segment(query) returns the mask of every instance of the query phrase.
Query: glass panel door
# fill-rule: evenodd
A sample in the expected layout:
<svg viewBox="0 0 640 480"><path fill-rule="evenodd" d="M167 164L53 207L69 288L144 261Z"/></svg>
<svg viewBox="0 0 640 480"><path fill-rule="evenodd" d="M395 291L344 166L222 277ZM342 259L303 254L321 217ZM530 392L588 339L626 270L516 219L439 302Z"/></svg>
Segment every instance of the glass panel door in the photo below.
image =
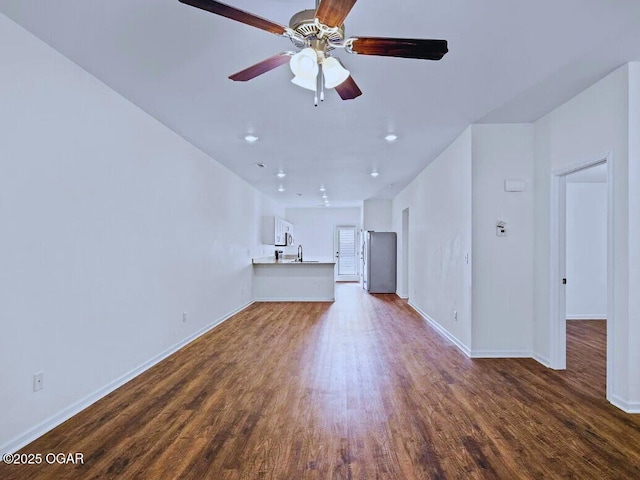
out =
<svg viewBox="0 0 640 480"><path fill-rule="evenodd" d="M336 228L337 281L359 281L358 256L358 236L357 227L353 226L340 226Z"/></svg>

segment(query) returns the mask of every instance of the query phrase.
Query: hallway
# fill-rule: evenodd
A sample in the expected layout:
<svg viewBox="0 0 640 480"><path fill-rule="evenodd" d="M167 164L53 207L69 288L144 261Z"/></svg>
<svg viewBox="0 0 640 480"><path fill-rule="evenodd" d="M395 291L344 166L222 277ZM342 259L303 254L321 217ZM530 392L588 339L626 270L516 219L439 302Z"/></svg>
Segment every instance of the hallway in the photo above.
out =
<svg viewBox="0 0 640 480"><path fill-rule="evenodd" d="M0 465L1 479L177 478L192 479L411 479L640 478L640 419L612 407L603 396L603 370L591 367L598 341L585 348L576 348L582 336L569 334L571 365L580 365L566 372L552 371L529 359L470 360L432 329L405 302L394 295L367 295L358 284L337 284L335 303L256 303L23 449L25 453L84 452L85 465Z"/></svg>

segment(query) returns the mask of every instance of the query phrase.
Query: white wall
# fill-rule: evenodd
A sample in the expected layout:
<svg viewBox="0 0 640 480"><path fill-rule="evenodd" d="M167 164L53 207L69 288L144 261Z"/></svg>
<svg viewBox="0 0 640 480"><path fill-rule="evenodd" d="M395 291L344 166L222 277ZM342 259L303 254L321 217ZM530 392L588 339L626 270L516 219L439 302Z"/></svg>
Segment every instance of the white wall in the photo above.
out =
<svg viewBox="0 0 640 480"><path fill-rule="evenodd" d="M628 92L629 100L628 121L629 141L627 183L629 201L627 214L628 222L628 243L630 247L627 258L629 266L628 289L628 318L630 319L628 331L629 358L628 363L630 372L628 386L628 403L635 408L636 412L640 413L640 351L640 294L640 247L640 203L640 62L633 62L628 65Z"/></svg>
<svg viewBox="0 0 640 480"><path fill-rule="evenodd" d="M392 201L384 199L370 199L363 202L363 230L368 231L378 231L383 232L388 231L392 231Z"/></svg>
<svg viewBox="0 0 640 480"><path fill-rule="evenodd" d="M607 183L566 183L566 274L568 281L566 288L566 319L606 319L607 312Z"/></svg>
<svg viewBox="0 0 640 480"><path fill-rule="evenodd" d="M476 125L472 127L473 252L472 299L472 355L480 357L507 357L530 356L532 347L533 297L533 125L516 125ZM507 179L525 181L525 189L521 192L505 192L504 183ZM496 221L506 221L506 236L500 237L496 235Z"/></svg>
<svg viewBox="0 0 640 480"><path fill-rule="evenodd" d="M472 136L470 127L430 164L401 192L392 201L393 221L393 231L402 233L402 211L410 207L409 230L409 302L421 312L464 351L470 352L471 344L471 266L464 263L465 254L471 252L471 178L472 159L471 144ZM402 268L402 250L398 250L398 269ZM397 291L404 292L404 286L400 283ZM397 278L401 281L403 276L399 269ZM459 313L456 321L453 316L454 310ZM400 237L397 245L403 245Z"/></svg>
<svg viewBox="0 0 640 480"><path fill-rule="evenodd" d="M293 253L299 244L303 245L305 259L335 259L334 244L336 226L356 226L360 229L362 213L361 208L357 207L347 208L285 208L285 219L294 224L295 240L296 245L287 249Z"/></svg>
<svg viewBox="0 0 640 480"><path fill-rule="evenodd" d="M474 356L499 352L523 355L529 350L534 358L547 365L558 364L556 352L552 351L554 328L562 328L565 322L554 324L550 307L550 272L551 264L550 235L552 178L560 172L608 157L613 172L609 180L613 188L612 247L614 300L609 306L608 321L608 399L627 411L640 412L640 313L640 242L640 136L640 64L632 63L622 67L530 126L526 125L478 125L470 127L392 201L393 231L402 232L402 210L410 207L409 290L410 302L461 348ZM508 178L524 179L527 189L521 194L498 194L503 180ZM509 236L502 242L495 238L495 222L499 216L508 222ZM461 258L473 243L473 293L471 289L471 269L462 268ZM452 320L451 311L458 308L459 322ZM397 291L404 292L406 287L401 283ZM399 269L403 252L399 251ZM473 322L470 316L473 298ZM397 278L404 279L400 270Z"/></svg>
<svg viewBox="0 0 640 480"><path fill-rule="evenodd" d="M257 227L260 216L283 212L236 176L5 17L0 14L0 103L0 165L0 324L0 452L19 447L114 388L131 373L152 363L176 346L251 302L252 278L251 256L262 254ZM44 390L33 393L33 373L44 372ZM187 311L187 323L182 322L182 313Z"/></svg>
<svg viewBox="0 0 640 480"><path fill-rule="evenodd" d="M535 198L536 206L535 229L535 293L534 352L539 361L551 363L552 328L549 300L550 256L550 213L551 179L553 173L610 155L613 170L612 183L614 192L613 233L613 282L615 289L612 308L615 316L609 323L608 335L610 362L608 362L610 388L607 395L610 400L626 409L640 409L640 388L632 390L631 385L640 386L640 370L631 361L640 339L632 334L639 328L640 316L630 317L631 297L637 297L637 291L630 292L630 278L637 278L639 265L637 260L630 262L635 252L630 257L630 227L637 226L637 211L631 212L630 194L637 179L631 179L629 175L637 167L638 159L630 156L630 146L637 142L640 129L632 121L633 115L630 106L630 91L639 86L630 81L630 69L638 70L628 65L622 67L535 123Z"/></svg>

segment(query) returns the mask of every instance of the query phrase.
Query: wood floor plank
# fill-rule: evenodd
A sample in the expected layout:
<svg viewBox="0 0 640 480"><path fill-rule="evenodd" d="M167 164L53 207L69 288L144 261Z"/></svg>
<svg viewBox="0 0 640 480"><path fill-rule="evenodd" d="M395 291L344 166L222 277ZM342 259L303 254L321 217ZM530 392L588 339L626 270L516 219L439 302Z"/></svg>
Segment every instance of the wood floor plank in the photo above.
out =
<svg viewBox="0 0 640 480"><path fill-rule="evenodd" d="M5 479L268 479L551 479L555 478L640 479L640 417L623 413L606 401L606 321L569 321L567 328L567 371L552 371L529 359L469 359L436 332L403 301L393 295L368 295L355 284L338 284L336 303L256 303L21 450L25 453L84 452L85 465L0 465L0 478Z"/></svg>

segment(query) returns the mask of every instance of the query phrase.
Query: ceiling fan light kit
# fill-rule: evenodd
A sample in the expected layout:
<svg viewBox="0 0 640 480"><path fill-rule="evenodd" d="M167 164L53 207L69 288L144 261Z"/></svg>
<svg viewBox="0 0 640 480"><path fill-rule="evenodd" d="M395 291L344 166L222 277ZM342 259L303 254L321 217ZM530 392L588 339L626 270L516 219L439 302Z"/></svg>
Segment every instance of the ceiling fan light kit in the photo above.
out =
<svg viewBox="0 0 640 480"><path fill-rule="evenodd" d="M346 81L350 74L350 72L344 68L338 60L334 57L329 57L324 59L322 64L322 68L324 79L324 84L326 88L334 88Z"/></svg>
<svg viewBox="0 0 640 480"><path fill-rule="evenodd" d="M288 38L299 49L298 53L287 51L277 54L230 76L233 81L248 81L288 62L294 75L291 83L315 92L315 105L324 99L324 88L335 89L343 100L354 99L362 94L351 74L333 54L335 49L341 49L350 54L370 55L432 60L440 60L448 51L447 40L439 40L373 37L359 37L345 38L344 22L357 0L322 0L316 2L316 9L304 10L293 15L288 26L283 26L253 14L213 0L178 0L182 3Z"/></svg>

